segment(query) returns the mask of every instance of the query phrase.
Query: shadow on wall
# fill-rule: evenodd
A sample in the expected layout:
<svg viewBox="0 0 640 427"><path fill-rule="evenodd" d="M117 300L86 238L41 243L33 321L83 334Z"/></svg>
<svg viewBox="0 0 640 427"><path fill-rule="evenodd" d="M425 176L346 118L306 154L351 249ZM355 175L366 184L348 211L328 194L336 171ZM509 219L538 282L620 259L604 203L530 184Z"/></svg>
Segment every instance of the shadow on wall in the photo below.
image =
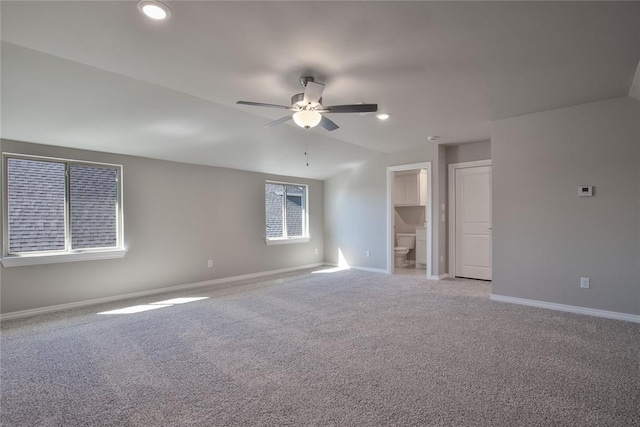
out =
<svg viewBox="0 0 640 427"><path fill-rule="evenodd" d="M401 232L415 233L415 227L424 225L426 218L426 211L424 206L410 206L408 207L396 207L395 209L396 217L394 223L396 233Z"/></svg>

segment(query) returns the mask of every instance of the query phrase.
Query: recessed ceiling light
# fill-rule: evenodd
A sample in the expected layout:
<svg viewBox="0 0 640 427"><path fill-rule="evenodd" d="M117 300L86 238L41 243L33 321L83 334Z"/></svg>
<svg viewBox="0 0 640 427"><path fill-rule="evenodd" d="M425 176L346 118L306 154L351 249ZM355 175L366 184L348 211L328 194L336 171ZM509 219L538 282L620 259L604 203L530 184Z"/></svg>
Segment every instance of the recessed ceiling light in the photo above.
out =
<svg viewBox="0 0 640 427"><path fill-rule="evenodd" d="M154 0L142 0L137 3L138 10L146 16L152 19L157 20L165 20L169 19L171 15L171 11L168 6L158 1Z"/></svg>
<svg viewBox="0 0 640 427"><path fill-rule="evenodd" d="M380 120L387 120L390 116L390 114L386 113L379 113L375 116Z"/></svg>
<svg viewBox="0 0 640 427"><path fill-rule="evenodd" d="M439 136L428 136L427 139L429 141L433 141L431 142L438 140L439 138Z"/></svg>

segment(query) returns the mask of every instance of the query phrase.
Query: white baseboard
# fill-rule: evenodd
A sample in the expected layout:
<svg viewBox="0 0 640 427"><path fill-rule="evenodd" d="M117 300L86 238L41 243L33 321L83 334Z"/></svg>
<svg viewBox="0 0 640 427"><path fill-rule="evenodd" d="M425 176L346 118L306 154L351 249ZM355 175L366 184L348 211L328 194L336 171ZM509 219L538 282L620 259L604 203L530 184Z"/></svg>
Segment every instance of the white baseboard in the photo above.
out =
<svg viewBox="0 0 640 427"><path fill-rule="evenodd" d="M491 294L490 299L493 301L510 303L548 309L586 315L633 322L640 323L640 315L636 315L590 308L540 301L500 295Z"/></svg>
<svg viewBox="0 0 640 427"><path fill-rule="evenodd" d="M381 269L365 267L353 266L347 266L349 267L345 267L345 269L350 269L364 271L376 273L388 274L386 269ZM339 267L340 266L336 263L324 263L324 265L335 268Z"/></svg>
<svg viewBox="0 0 640 427"><path fill-rule="evenodd" d="M389 272L385 269L372 268L368 267L352 266L347 267L351 269L364 271L376 273L389 274ZM444 279L448 277L448 274L444 274L437 276L433 275L428 279L430 280L440 280ZM326 264L329 265L337 266L337 264ZM425 269L425 273L426 275L426 271Z"/></svg>
<svg viewBox="0 0 640 427"><path fill-rule="evenodd" d="M208 286L270 276L290 272L323 266L325 263L315 263L302 266L280 269L248 274L216 279L156 289L106 297L76 302L45 307L18 311L0 314L0 321L1 321L49 313L76 308L141 297Z"/></svg>
<svg viewBox="0 0 640 427"><path fill-rule="evenodd" d="M351 269L370 272L377 273L387 274L387 270L385 269L371 268L367 267L353 266L349 266L350 270Z"/></svg>

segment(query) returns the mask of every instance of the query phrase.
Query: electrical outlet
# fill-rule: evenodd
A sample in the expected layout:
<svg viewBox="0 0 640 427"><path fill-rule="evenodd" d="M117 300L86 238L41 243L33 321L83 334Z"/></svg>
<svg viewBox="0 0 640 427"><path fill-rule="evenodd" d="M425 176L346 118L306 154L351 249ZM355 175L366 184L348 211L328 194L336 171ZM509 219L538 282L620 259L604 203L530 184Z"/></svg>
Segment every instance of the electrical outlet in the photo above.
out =
<svg viewBox="0 0 640 427"><path fill-rule="evenodd" d="M365 255L368 259L369 257L370 259L371 253L370 251L366 251L365 254Z"/></svg>
<svg viewBox="0 0 640 427"><path fill-rule="evenodd" d="M213 268L214 266L213 260L211 259L209 259L207 264L208 268Z"/></svg>
<svg viewBox="0 0 640 427"><path fill-rule="evenodd" d="M315 254L317 255L319 253L318 248L315 248Z"/></svg>
<svg viewBox="0 0 640 427"><path fill-rule="evenodd" d="M588 289L590 286L590 278L586 277L581 277L580 282L580 287L583 288Z"/></svg>

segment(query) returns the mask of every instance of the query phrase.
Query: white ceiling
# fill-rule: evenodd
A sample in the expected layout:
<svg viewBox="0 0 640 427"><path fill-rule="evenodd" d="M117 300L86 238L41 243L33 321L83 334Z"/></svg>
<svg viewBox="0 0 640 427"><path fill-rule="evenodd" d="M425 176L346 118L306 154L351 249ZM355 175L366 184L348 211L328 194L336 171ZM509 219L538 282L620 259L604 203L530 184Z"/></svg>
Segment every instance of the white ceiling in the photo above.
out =
<svg viewBox="0 0 640 427"><path fill-rule="evenodd" d="M443 143L489 140L491 120L619 96L628 96L640 56L640 2L210 2L166 1L173 13L169 22L149 21L138 12L135 1L1 2L2 138L319 179L327 178L374 156L424 145L428 135L439 135ZM336 114L330 116L341 128L331 133L317 127L309 132L290 124L264 129L260 125L283 116L282 111L235 105L237 99L288 105L290 97L301 90L297 78L309 74L325 84L324 104L378 103L381 110L393 114L390 120L381 123L374 115ZM310 146L310 164L307 168L304 154L307 142Z"/></svg>

